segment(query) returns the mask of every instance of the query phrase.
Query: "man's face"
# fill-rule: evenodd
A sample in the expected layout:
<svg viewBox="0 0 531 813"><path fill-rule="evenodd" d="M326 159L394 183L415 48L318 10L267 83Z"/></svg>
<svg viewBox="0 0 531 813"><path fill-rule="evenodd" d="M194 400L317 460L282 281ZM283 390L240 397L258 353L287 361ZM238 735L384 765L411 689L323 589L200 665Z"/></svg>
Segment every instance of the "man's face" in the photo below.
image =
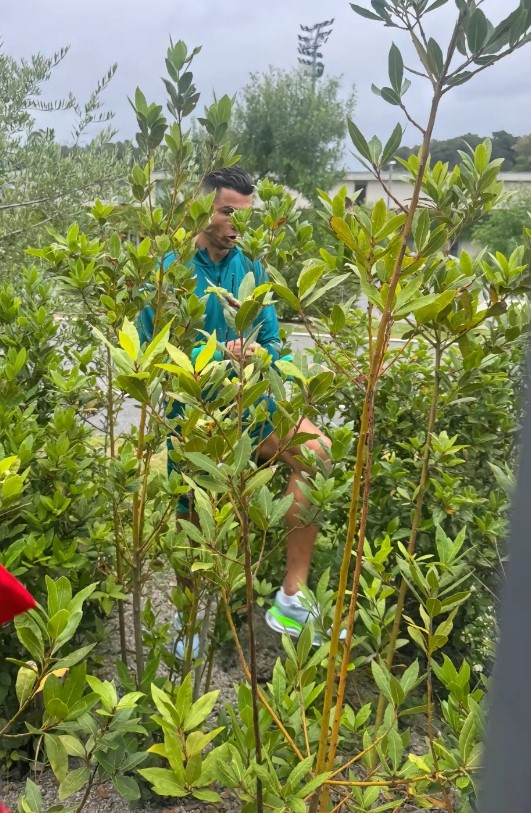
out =
<svg viewBox="0 0 531 813"><path fill-rule="evenodd" d="M235 210L250 208L253 203L253 195L244 195L232 189L223 188L218 191L214 204L213 214L209 224L203 233L206 239L207 244L218 252L228 252L234 245L238 235L231 221L231 216Z"/></svg>

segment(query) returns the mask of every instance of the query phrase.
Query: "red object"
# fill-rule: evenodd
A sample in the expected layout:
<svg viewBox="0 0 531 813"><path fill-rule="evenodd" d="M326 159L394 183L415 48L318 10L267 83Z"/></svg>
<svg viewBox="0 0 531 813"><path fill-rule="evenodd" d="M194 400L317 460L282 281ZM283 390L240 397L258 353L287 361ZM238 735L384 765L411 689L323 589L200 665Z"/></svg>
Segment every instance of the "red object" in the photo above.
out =
<svg viewBox="0 0 531 813"><path fill-rule="evenodd" d="M0 813L10 813L6 807L0 802Z"/></svg>
<svg viewBox="0 0 531 813"><path fill-rule="evenodd" d="M0 625L12 620L16 616L29 610L36 606L36 602L30 594L17 579L13 576L0 564ZM0 813L4 813L5 809L0 804Z"/></svg>

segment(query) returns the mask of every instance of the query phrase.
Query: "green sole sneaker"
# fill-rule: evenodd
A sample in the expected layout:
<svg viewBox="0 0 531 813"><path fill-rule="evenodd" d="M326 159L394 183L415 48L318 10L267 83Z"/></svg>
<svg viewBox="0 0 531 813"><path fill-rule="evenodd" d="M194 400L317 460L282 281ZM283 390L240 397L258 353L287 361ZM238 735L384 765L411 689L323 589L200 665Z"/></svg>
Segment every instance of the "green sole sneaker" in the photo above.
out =
<svg viewBox="0 0 531 813"><path fill-rule="evenodd" d="M304 625L292 618L282 613L278 607L275 605L266 612L265 619L269 627L280 634L289 634L291 637L298 638L304 629ZM321 640L315 634L313 644L315 646L320 646Z"/></svg>
<svg viewBox="0 0 531 813"><path fill-rule="evenodd" d="M304 629L304 625L296 620L282 613L277 605L273 605L265 614L265 619L268 626L275 631L281 634L289 634L291 637L298 638ZM313 646L320 646L324 641L315 633L314 635ZM344 641L346 637L346 630L342 629L340 633L339 641Z"/></svg>

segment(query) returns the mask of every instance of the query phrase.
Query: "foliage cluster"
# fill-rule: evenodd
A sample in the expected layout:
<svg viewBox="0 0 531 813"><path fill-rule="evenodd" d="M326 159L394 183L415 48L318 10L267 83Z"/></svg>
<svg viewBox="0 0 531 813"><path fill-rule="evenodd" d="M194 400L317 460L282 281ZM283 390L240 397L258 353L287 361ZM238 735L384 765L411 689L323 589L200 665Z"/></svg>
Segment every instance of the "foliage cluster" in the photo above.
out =
<svg viewBox="0 0 531 813"><path fill-rule="evenodd" d="M210 104L199 121L205 132L199 163L187 122L199 103L190 65L198 53L178 41L168 49L166 87L171 121L137 89L134 100L142 158L130 171L131 207L96 200L86 218L29 253L51 279L69 290L76 307L63 327L50 314L47 283L31 268L26 275L29 303L7 286L2 299L3 388L18 434L12 438L9 414L2 420L1 511L8 519L8 550L19 571L38 582L42 561L28 562L24 542L48 526L43 555L59 577L40 584L40 606L15 622L14 688L4 696L0 734L6 767L18 759L36 768L48 762L59 784L57 813L82 810L95 784L110 784L132 802L148 793L218 804L224 788L238 799L245 813L403 810L413 806L471 813L481 759L486 681L474 674L453 636L462 609L470 600L474 553L501 564L495 548L503 532L507 500L495 486L512 480L500 457L510 455L516 422L508 411L520 340L528 327L525 247L509 254L449 257L447 249L464 229L495 206L503 192L489 141L480 144L453 169L428 159L431 137L443 94L528 42L531 10L526 3L494 27L476 5L458 0L454 31L445 50L425 31L433 12L449 0L373 0L353 11L411 35L433 96L420 152L406 162L412 185L411 204L388 209L383 200L369 213L348 203L345 192L319 198L337 248L316 251L311 228L297 213L293 198L270 180L259 185L260 223L246 210L232 216L246 257L262 260L269 276L258 288L251 272L235 292L213 289L241 341L253 343L260 310L275 299L287 302L315 340L317 358L272 361L262 348L246 363L201 329L205 303L195 295L192 266L196 236L209 221L214 196L201 194L198 165L219 168L238 161L228 139L232 105L226 96ZM330 463L305 450L308 475L302 486L308 505L302 519L328 523L325 544L337 551L333 581L326 570L306 598L313 617L296 644L287 636L268 682L259 682L254 601L270 595L268 546L282 539L281 523L290 505L273 484L274 468L252 455L252 434L267 415L262 395L276 397L275 431L301 442L300 419L329 417ZM97 675L94 610L104 611L118 597L121 652L114 682ZM226 627L243 669L235 700L221 709L217 692L209 691L212 657ZM377 177L402 144L400 124L385 143L364 136L351 120L348 129L359 158ZM157 618L147 594L160 571L179 615L184 658L175 659L173 632ZM400 50L394 43L389 54L389 85L375 90L383 99L410 114L403 100L410 84ZM369 302L365 322L350 297L311 315L327 293L348 283L359 287ZM166 207L155 201L155 178L161 147L174 184ZM91 450L83 419L90 404L103 410L104 439ZM141 345L134 321L148 302L156 312L153 341ZM120 433L116 414L125 394L137 404L137 422L130 432ZM41 813L44 804L37 783L29 779L19 805L24 813ZM166 477L156 462L170 430L177 471ZM192 491L198 521L174 519L178 499ZM367 698L361 702L350 690L352 673L369 678ZM295 294L286 283L285 271L302 261ZM134 630L128 632L121 593L130 598ZM239 617L244 613L249 647L243 648ZM163 274L162 257L171 249L177 257ZM404 345L391 344L393 326L400 326ZM492 459L493 435L506 434ZM178 401L181 415L172 422L168 412ZM25 417L33 439L26 447ZM424 732L417 743L413 723Z"/></svg>

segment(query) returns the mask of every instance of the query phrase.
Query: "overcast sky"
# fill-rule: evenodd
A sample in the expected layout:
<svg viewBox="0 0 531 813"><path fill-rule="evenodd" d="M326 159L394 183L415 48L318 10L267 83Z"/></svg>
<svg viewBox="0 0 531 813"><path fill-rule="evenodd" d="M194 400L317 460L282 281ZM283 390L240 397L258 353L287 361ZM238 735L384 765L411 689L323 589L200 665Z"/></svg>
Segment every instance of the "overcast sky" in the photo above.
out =
<svg viewBox="0 0 531 813"><path fill-rule="evenodd" d="M48 54L67 44L72 47L67 58L57 70L45 93L49 99L71 91L81 99L86 98L98 78L115 61L119 69L104 98L116 115L114 122L122 139L134 134L135 121L127 100L140 85L149 101L164 101L161 77L165 72L164 59L169 37L185 40L189 47L200 44L204 47L195 64L196 81L204 102L210 101L212 92L233 94L246 83L251 72L265 70L271 65L289 69L296 64L298 24L312 24L335 16L335 27L324 52L327 74L342 75L344 86L357 86L356 121L365 133L387 137L397 120L397 111L371 93L371 81L381 85L387 81L387 54L393 37L406 56L410 52L401 33L355 15L346 0L174 0L87 0L28 0L3 4L0 34L6 52L19 58L40 51ZM531 44L450 94L442 107L435 136L444 138L472 131L483 136L501 128L517 135L531 133ZM430 15L433 33L442 43L456 14L454 0ZM425 117L428 95L426 83L417 79L408 93L408 102L416 115ZM517 0L484 0L483 11L495 22L517 5ZM69 139L69 117L56 113L46 120L64 141ZM404 142L410 145L417 142L415 132L409 127Z"/></svg>

